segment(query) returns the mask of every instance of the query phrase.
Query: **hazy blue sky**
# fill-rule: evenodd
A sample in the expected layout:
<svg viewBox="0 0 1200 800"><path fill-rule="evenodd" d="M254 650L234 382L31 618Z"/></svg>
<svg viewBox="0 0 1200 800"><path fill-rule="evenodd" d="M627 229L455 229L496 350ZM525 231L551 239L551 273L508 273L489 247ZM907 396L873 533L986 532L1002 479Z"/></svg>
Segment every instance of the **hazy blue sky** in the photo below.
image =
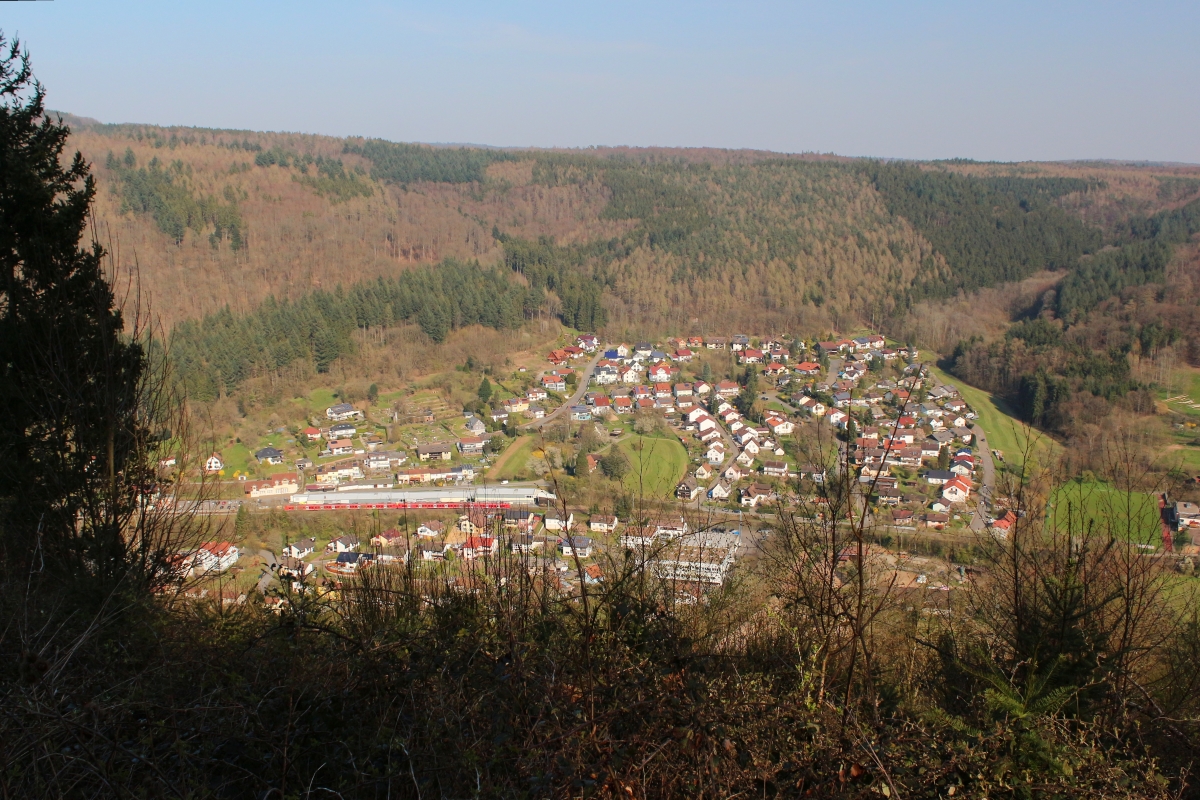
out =
<svg viewBox="0 0 1200 800"><path fill-rule="evenodd" d="M874 2L715 3L711 2L319 2L95 2L2 3L0 27L26 41L52 107L112 122L139 122L376 136L394 140L550 146L625 145L709 146L921 158L958 156L999 160L1105 158L1200 161L1200 2Z"/></svg>

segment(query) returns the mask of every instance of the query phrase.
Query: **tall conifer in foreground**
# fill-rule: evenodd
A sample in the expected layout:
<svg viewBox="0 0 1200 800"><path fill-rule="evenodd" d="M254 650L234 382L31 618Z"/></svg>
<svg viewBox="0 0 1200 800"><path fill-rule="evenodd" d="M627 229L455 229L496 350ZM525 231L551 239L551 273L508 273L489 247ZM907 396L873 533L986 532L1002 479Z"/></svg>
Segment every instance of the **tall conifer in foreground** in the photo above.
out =
<svg viewBox="0 0 1200 800"><path fill-rule="evenodd" d="M0 524L6 570L31 570L70 579L62 585L106 596L134 575L154 573L154 559L140 534L139 499L154 480L149 458L153 417L147 402L150 395L146 351L126 325L104 271L106 252L97 242L82 245L96 188L89 166L79 154L63 159L69 128L44 112L44 89L33 77L27 52L0 36L0 409Z"/></svg>

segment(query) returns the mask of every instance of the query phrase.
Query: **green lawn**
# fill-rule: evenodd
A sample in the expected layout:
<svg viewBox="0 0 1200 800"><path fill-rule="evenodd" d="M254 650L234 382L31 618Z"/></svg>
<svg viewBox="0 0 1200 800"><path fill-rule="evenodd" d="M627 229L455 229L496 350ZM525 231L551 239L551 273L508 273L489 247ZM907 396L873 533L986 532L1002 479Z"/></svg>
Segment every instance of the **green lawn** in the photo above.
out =
<svg viewBox="0 0 1200 800"><path fill-rule="evenodd" d="M332 389L314 389L309 394L307 400L308 407L313 414L323 416L326 409L337 402Z"/></svg>
<svg viewBox="0 0 1200 800"><path fill-rule="evenodd" d="M1159 547L1162 541L1157 498L1152 494L1137 492L1124 492L1104 482L1079 478L1066 483L1053 492L1047 514L1049 523L1055 528L1072 533L1092 532L1103 537L1111 536L1141 544L1149 544Z"/></svg>
<svg viewBox="0 0 1200 800"><path fill-rule="evenodd" d="M521 478L530 478L541 477L530 474L527 469L527 463L534 453L535 447L539 437L532 435L520 437L510 444L498 458L493 467L487 476L488 480L511 480Z"/></svg>
<svg viewBox="0 0 1200 800"><path fill-rule="evenodd" d="M687 453L682 444L676 438L661 438L641 436L633 436L617 444L629 459L630 469L622 481L627 490L646 497L661 498L669 497L685 474L689 463Z"/></svg>
<svg viewBox="0 0 1200 800"><path fill-rule="evenodd" d="M224 477L232 480L237 472L248 473L252 466L256 464L248 447L244 444L236 443L220 449L220 455L224 463Z"/></svg>
<svg viewBox="0 0 1200 800"><path fill-rule="evenodd" d="M964 401L968 403L978 416L977 423L984 429L991 449L1000 450L1003 454L1004 464L1019 468L1029 447L1031 434L1033 439L1032 453L1044 467L1060 453L1061 446L1051 438L1029 427L1015 415L1004 400L967 384L963 381L935 367L930 368L942 383L949 383L956 387ZM1002 467L1001 463L997 461L997 468Z"/></svg>

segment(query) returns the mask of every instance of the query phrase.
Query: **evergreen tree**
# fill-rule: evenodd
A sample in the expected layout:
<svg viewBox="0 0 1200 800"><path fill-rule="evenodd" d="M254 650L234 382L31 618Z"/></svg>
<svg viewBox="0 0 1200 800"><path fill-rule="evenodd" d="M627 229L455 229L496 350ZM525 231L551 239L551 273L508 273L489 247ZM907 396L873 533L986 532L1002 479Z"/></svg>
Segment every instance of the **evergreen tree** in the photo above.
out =
<svg viewBox="0 0 1200 800"><path fill-rule="evenodd" d="M478 398L484 403L488 403L492 395L492 387L490 382L486 376L482 378L477 391Z"/></svg>
<svg viewBox="0 0 1200 800"><path fill-rule="evenodd" d="M941 447L939 451L937 462L937 469L943 471L948 470L950 463L950 455L948 447Z"/></svg>
<svg viewBox="0 0 1200 800"><path fill-rule="evenodd" d="M120 586L131 589L154 570L153 556L136 521L141 493L154 479L147 455L153 442L147 424L161 424L146 406L149 389L143 381L148 366L142 346L123 332L125 322L103 273L104 249L96 242L81 247L95 191L95 181L81 155L63 159L70 129L44 113L44 90L32 77L27 54L0 34L0 408L0 520L7 571L17 573L28 563L70 579L63 586L101 598Z"/></svg>
<svg viewBox="0 0 1200 800"><path fill-rule="evenodd" d="M369 402L373 404L377 401L379 393L379 389L377 384L373 383L368 387L367 397Z"/></svg>

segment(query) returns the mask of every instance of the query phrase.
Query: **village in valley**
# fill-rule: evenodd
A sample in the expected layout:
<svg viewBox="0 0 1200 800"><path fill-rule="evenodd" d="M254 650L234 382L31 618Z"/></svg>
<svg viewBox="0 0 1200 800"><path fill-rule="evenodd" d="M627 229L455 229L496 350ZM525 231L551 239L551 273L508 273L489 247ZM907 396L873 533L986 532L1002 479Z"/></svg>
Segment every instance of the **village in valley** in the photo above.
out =
<svg viewBox="0 0 1200 800"><path fill-rule="evenodd" d="M994 489L1004 453L989 448L976 414L952 384L939 381L917 351L872 333L826 340L744 335L674 338L660 342L606 343L587 333L569 334L549 351L509 362L507 371L467 364L453 372L459 391L443 377L400 391L350 400L321 392L310 417L268 431L247 454L235 468L221 451L210 454L202 468L220 495L199 504L223 537L179 557L180 574L194 579L192 593L218 592L242 602L254 587L333 585L362 570L392 563L454 575L505 555L533 561L564 588L602 581L614 558L636 554L642 565L697 592L726 582L739 559L754 558L777 522L779 509L820 517L826 481L841 480L853 485L855 514L872 530L874 552L886 554L891 570L906 584L948 587L965 574L943 558L944 544L980 535L1004 537L1016 519ZM273 520L246 542L247 520L266 519Z"/></svg>

